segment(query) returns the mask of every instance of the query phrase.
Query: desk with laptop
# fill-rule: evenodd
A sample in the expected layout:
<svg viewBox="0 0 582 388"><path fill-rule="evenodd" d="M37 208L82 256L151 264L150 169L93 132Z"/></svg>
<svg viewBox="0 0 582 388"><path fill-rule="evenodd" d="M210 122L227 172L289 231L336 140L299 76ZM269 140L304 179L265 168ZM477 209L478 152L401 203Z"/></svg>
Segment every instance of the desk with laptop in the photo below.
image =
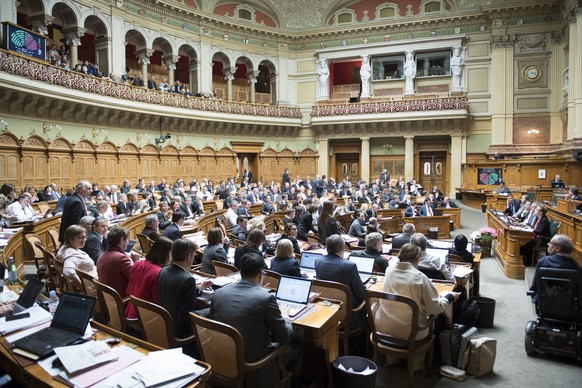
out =
<svg viewBox="0 0 582 388"><path fill-rule="evenodd" d="M38 283L33 280L26 284L17 303L23 307L28 306L31 296L34 296L33 305L12 316L31 314L29 317L6 322L6 317L0 319L1 342L0 351L1 364L11 376L24 385L37 386L48 384L55 386L64 385L89 386L107 379L109 385L125 384L129 381L137 382L136 378L151 381L180 381L184 384L192 381L205 382L210 374L210 366L181 354L167 353L162 354L152 353L152 357L174 357L186 372L177 370L172 374L159 373L155 375L148 373L149 351L163 351L152 344L139 340L95 322L91 324L98 330L91 330L89 322L96 299L86 295L63 292L54 317L34 303L39 294ZM110 349L111 356L103 361L92 354L83 353L85 357L79 357L79 346L92 347L94 343L96 347ZM83 369L71 374L71 361L77 364L81 358L87 364ZM103 340L112 336L116 337L115 344L95 343L89 340ZM61 356L62 366L56 361L55 349ZM32 329L30 323L34 320L38 323ZM71 345L86 342L76 347Z"/></svg>

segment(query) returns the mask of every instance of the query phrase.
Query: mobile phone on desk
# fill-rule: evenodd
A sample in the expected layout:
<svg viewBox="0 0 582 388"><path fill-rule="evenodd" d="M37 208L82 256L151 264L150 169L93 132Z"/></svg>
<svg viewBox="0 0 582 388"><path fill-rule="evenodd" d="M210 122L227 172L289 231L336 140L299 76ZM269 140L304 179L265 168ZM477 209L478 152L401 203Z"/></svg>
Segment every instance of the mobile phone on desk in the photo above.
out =
<svg viewBox="0 0 582 388"><path fill-rule="evenodd" d="M16 320L23 319L30 317L30 313L28 312L24 312L26 313L22 313L13 315L6 316L6 320L7 322Z"/></svg>

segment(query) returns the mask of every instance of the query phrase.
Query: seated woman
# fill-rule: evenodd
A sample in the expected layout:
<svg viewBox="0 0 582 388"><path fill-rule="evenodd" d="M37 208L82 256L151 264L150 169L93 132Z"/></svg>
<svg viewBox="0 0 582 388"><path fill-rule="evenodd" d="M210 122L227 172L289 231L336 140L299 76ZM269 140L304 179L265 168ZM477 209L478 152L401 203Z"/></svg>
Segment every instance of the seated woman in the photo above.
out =
<svg viewBox="0 0 582 388"><path fill-rule="evenodd" d="M127 294L127 287L129 280L130 271L135 261L139 259L139 254L132 252L128 254L125 251L129 243L129 229L120 225L116 225L112 227L107 236L108 248L97 260L97 271L101 282L115 289L123 299Z"/></svg>
<svg viewBox="0 0 582 388"><path fill-rule="evenodd" d="M333 215L333 202L329 201L323 202L322 210L317 223L319 236L321 243L325 246L325 242L329 236L334 235L340 235L339 225Z"/></svg>
<svg viewBox="0 0 582 388"><path fill-rule="evenodd" d="M261 247L265 239L265 233L260 229L254 229L249 232L246 240L244 245L237 247L235 251L235 266L240 269L240 261L243 256L248 253L255 253L263 257L263 252L261 251Z"/></svg>
<svg viewBox="0 0 582 388"><path fill-rule="evenodd" d="M221 227L215 227L209 231L207 241L208 239L208 244L204 250L204 252L201 264L201 272L216 275L212 261L217 261L225 263L228 263L228 259L227 255L229 248L230 241L228 237L224 236Z"/></svg>
<svg viewBox="0 0 582 388"><path fill-rule="evenodd" d="M389 266L386 270L383 292L405 296L415 301L419 309L418 324L423 327L428 324L431 315L439 314L445 311L448 305L460 297L457 293L451 293L441 296L428 278L417 269L422 253L421 247L408 243L402 246L399 255L399 262L393 266ZM375 327L381 332L400 338L407 338L410 332L410 313L407 306L405 311L400 304L382 303L376 314L382 314L380 319L376 319L376 324L381 323L381 327ZM423 368L424 355L414 359L414 369L418 370ZM422 340L427 336L429 331L428 327L418 332L415 340ZM389 363L395 361L388 359Z"/></svg>
<svg viewBox="0 0 582 388"><path fill-rule="evenodd" d="M146 255L146 259L138 261L131 267L129 281L127 288L127 295L132 295L141 299L157 304L158 298L158 276L161 268L169 264L172 241L166 237L158 237ZM125 313L128 318L137 318L134 306L129 302L126 308Z"/></svg>
<svg viewBox="0 0 582 388"><path fill-rule="evenodd" d="M524 266L530 266L532 263L532 259L533 251L539 239L542 239L541 244L545 247L551 236L551 232L549 220L546 215L547 209L545 206L540 204L535 209L535 215L537 219L534 224L533 238L520 248L520 253L523 257Z"/></svg>
<svg viewBox="0 0 582 388"><path fill-rule="evenodd" d="M284 234L281 236L279 240L277 240L276 247L283 240L287 240L291 241L293 250L293 252L297 254L301 254L301 252L297 239L296 240L297 234L297 226L293 223L289 223L285 225Z"/></svg>
<svg viewBox="0 0 582 388"><path fill-rule="evenodd" d="M64 237L64 243L59 250L57 254L57 258L63 261L63 275L77 290L82 288L81 282L76 273L76 268L89 274L95 278L99 277L98 276L95 264L89 255L82 250L86 241L86 229L78 225L71 225L66 229Z"/></svg>
<svg viewBox="0 0 582 388"><path fill-rule="evenodd" d="M271 264L270 270L281 274L282 275L297 277L301 277L299 262L295 258L293 251L293 245L290 240L286 239L280 239L277 245L276 252L276 256L272 259Z"/></svg>
<svg viewBox="0 0 582 388"><path fill-rule="evenodd" d="M313 216L317 211L318 209L316 205L310 205L307 212L303 213L298 224L297 223L298 229L298 238L304 241L307 241L307 234L310 232L314 233L318 232L314 229Z"/></svg>

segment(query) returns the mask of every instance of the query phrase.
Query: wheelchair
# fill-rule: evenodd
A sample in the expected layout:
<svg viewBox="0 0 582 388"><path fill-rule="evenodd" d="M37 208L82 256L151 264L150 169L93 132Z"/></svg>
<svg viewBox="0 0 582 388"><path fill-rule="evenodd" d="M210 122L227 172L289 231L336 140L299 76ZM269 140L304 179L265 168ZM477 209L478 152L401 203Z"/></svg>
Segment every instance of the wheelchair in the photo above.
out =
<svg viewBox="0 0 582 388"><path fill-rule="evenodd" d="M528 356L534 356L538 353L542 353L573 358L582 361L582 274L578 270L547 268L538 268L537 293L537 319L533 321L528 321L525 328L525 351ZM533 291L528 291L528 295L533 295Z"/></svg>

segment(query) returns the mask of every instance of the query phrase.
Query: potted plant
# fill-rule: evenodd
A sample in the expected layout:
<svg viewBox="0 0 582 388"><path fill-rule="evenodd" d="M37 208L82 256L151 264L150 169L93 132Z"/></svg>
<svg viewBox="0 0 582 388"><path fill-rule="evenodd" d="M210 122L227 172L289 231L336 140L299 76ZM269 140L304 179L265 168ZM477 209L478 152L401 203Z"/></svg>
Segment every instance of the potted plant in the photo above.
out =
<svg viewBox="0 0 582 388"><path fill-rule="evenodd" d="M487 257L491 256L492 241L497 238L497 231L494 229L489 227L485 227L473 232L470 236L471 240L479 247L475 247L474 250L481 250L483 257Z"/></svg>

